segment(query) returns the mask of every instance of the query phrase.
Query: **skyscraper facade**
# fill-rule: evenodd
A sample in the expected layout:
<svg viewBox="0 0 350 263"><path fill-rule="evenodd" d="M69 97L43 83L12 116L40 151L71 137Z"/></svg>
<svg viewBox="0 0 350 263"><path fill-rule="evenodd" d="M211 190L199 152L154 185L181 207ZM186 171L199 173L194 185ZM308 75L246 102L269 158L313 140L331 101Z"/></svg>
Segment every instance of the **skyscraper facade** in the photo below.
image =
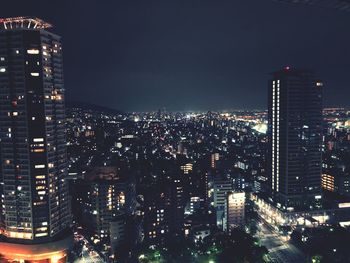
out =
<svg viewBox="0 0 350 263"><path fill-rule="evenodd" d="M278 207L288 210L301 209L313 207L321 197L320 194L321 189L322 145L322 83L316 79L313 73L309 71L292 69L288 68L272 73L272 78L269 83L268 106L269 132L269 164L270 182L272 197Z"/></svg>
<svg viewBox="0 0 350 263"><path fill-rule="evenodd" d="M67 173L65 127L65 118L62 49L60 37L48 31L51 25L37 18L17 17L15 18L0 19L0 121L1 175L1 199L0 232L1 236L0 251L6 256L11 257L14 253L18 260L44 260L47 255L40 257L40 244L46 244L50 246L51 242L61 242L57 245L52 245L59 253L52 252L49 256L54 262L63 257L65 244L61 241L68 236L71 221L67 181L65 179ZM25 259L25 251L32 251L29 246L34 245L37 250L35 255L26 254L30 259ZM16 244L16 250L11 249L12 244Z"/></svg>

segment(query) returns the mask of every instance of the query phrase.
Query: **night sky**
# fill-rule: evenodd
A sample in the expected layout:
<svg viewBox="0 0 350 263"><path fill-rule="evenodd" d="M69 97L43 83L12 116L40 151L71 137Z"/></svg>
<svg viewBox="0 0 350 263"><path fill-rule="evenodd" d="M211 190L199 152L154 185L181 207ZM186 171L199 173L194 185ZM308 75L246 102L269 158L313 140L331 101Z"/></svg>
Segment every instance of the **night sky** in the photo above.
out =
<svg viewBox="0 0 350 263"><path fill-rule="evenodd" d="M54 31L63 37L66 97L67 101L82 101L127 111L157 110L164 107L168 110L201 110L266 108L267 82L270 72L285 66L313 69L325 83L324 100L325 106L350 106L350 89L349 85L350 65L350 12L346 12L309 6L278 3L271 0L183 0L136 1L130 0L73 0L49 1L29 0L10 1L1 4L0 17L21 16L37 16L55 25Z"/></svg>

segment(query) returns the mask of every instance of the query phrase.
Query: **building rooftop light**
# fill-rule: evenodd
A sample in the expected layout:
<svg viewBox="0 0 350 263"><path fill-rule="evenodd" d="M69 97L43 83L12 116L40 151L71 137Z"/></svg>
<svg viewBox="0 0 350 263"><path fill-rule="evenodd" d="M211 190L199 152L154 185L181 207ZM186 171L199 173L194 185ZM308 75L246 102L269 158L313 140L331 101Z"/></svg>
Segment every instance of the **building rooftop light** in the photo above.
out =
<svg viewBox="0 0 350 263"><path fill-rule="evenodd" d="M7 30L19 28L38 29L43 29L52 27L52 25L38 18L32 17L14 17L10 18L0 18L0 29L4 29Z"/></svg>

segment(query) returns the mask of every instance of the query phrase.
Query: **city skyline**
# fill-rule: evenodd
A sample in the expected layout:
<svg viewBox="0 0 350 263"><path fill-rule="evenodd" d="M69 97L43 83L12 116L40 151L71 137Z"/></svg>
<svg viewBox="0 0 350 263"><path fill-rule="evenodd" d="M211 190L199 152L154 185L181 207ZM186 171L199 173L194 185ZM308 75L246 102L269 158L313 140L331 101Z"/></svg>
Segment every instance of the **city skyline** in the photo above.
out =
<svg viewBox="0 0 350 263"><path fill-rule="evenodd" d="M216 3L205 1L182 4L153 2L149 5L141 2L129 3L118 2L99 5L91 0L81 3L64 1L55 8L63 12L53 12L51 8L47 8L43 1L38 0L30 3L25 2L18 6L7 2L2 10L2 16L33 15L44 19L54 24L57 32L62 35L66 61L65 74L68 101L83 101L124 111L145 111L165 108L169 110L210 110L267 108L266 100L267 96L266 87L270 72L277 68L286 67L312 69L323 78L325 86L325 106L349 106L346 97L350 95L346 77L349 68L347 47L349 40L345 27L350 19L349 12L304 5L292 5L269 0L259 1L254 0L241 2L227 1ZM99 40L89 37L98 34Z"/></svg>
<svg viewBox="0 0 350 263"><path fill-rule="evenodd" d="M162 0L132 1L63 0L55 4L43 0L6 2L0 16L0 263L322 263L350 263L350 109L348 84L350 35L346 34L350 19L350 0L199 0L166 2Z"/></svg>

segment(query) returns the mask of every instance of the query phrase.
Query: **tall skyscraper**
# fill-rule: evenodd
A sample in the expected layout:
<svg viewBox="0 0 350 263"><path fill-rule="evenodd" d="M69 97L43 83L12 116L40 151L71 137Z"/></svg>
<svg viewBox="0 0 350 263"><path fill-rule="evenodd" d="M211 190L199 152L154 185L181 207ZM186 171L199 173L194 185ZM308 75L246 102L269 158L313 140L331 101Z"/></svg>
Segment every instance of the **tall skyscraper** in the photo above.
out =
<svg viewBox="0 0 350 263"><path fill-rule="evenodd" d="M60 41L60 37L48 31L51 25L37 18L21 17L0 19L0 112L1 182L0 253L6 258L13 260L35 261L48 260L53 263L64 260L69 241L71 216L69 203L68 188L66 177L67 173L65 127L65 118L62 49Z"/></svg>
<svg viewBox="0 0 350 263"><path fill-rule="evenodd" d="M316 79L313 73L309 71L286 68L273 73L273 76L269 83L268 105L269 117L269 162L270 181L272 196L278 207L289 210L309 208L315 204L320 197L321 186L322 142L322 83Z"/></svg>

